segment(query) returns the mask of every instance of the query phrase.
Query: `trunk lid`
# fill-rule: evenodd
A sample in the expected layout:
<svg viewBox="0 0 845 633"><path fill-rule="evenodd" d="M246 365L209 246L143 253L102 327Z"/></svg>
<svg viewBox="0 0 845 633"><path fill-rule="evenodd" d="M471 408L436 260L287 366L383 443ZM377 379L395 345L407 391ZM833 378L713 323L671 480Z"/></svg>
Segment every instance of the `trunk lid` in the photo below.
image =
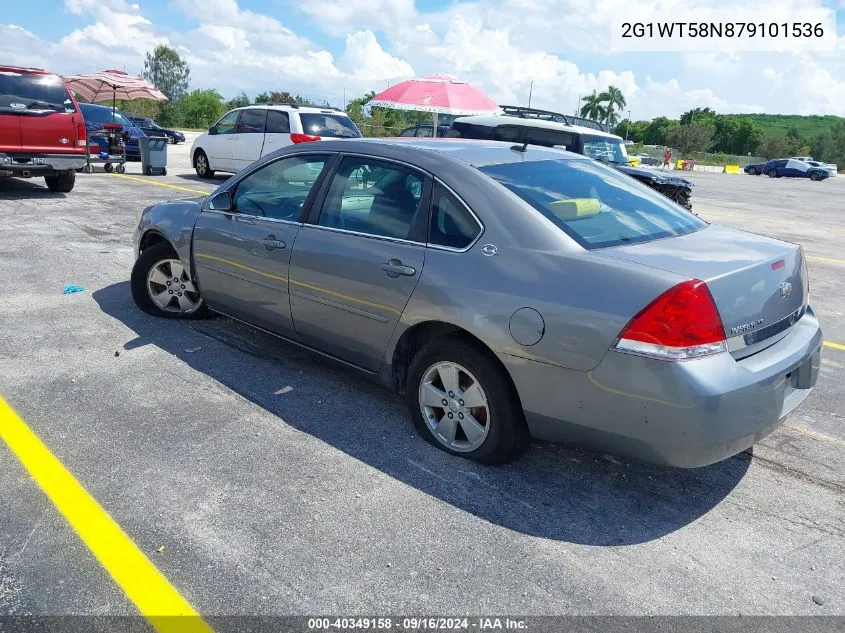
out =
<svg viewBox="0 0 845 633"><path fill-rule="evenodd" d="M710 225L702 230L682 236L643 243L601 249L603 255L672 272L691 278L697 278L707 283L721 317L731 350L735 357L744 356L764 348L782 338L806 308L809 283L803 252L798 245L720 226Z"/></svg>
<svg viewBox="0 0 845 633"><path fill-rule="evenodd" d="M77 117L82 117L74 112L45 112L41 111L19 115L22 151L28 153L59 154L85 154L85 148L77 145L79 133L77 122Z"/></svg>

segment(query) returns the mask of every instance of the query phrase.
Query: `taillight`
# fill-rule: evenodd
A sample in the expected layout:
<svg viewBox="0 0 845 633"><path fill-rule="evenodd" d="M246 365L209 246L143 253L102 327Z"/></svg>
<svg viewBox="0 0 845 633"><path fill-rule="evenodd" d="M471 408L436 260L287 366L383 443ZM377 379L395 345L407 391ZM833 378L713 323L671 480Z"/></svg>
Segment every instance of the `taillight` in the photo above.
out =
<svg viewBox="0 0 845 633"><path fill-rule="evenodd" d="M307 142L317 141L321 140L321 137L307 134L295 133L291 133L291 141L295 144Z"/></svg>
<svg viewBox="0 0 845 633"><path fill-rule="evenodd" d="M727 351L727 343L723 324L712 296L705 282L694 279L679 284L666 291L637 314L622 331L615 346L618 350L640 354L666 360L681 360L701 357Z"/></svg>
<svg viewBox="0 0 845 633"><path fill-rule="evenodd" d="M76 145L82 147L86 146L87 142L87 131L86 126L84 121L81 117L76 119L76 126L77 138Z"/></svg>
<svg viewBox="0 0 845 633"><path fill-rule="evenodd" d="M799 246L802 263L801 271L803 282L803 299L805 304L809 302L810 285L810 281L807 261L806 256L803 250L803 246Z"/></svg>

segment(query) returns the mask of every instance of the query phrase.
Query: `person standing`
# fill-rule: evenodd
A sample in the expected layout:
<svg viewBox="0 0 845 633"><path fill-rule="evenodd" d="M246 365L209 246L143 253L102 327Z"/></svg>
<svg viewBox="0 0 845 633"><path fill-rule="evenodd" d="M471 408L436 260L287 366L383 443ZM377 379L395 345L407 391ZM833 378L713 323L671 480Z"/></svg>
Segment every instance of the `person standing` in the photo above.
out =
<svg viewBox="0 0 845 633"><path fill-rule="evenodd" d="M663 158L663 168L665 169L669 169L670 160L671 156L671 150L667 147L665 150Z"/></svg>

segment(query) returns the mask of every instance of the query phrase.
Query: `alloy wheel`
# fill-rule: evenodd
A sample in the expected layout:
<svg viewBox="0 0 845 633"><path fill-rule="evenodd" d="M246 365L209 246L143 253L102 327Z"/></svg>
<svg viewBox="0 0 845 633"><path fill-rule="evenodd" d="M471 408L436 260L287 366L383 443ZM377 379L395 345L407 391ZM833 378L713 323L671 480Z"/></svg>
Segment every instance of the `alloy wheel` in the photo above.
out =
<svg viewBox="0 0 845 633"><path fill-rule="evenodd" d="M470 452L480 447L488 436L491 420L487 397L481 385L474 375L464 367L456 363L443 361L436 363L426 370L420 383L418 397L423 418L436 439L450 449L457 452Z"/></svg>
<svg viewBox="0 0 845 633"><path fill-rule="evenodd" d="M203 300L180 260L176 259L166 259L158 262L151 268L147 276L147 289L150 297L157 307L166 312L173 312L187 314L194 312L201 306Z"/></svg>

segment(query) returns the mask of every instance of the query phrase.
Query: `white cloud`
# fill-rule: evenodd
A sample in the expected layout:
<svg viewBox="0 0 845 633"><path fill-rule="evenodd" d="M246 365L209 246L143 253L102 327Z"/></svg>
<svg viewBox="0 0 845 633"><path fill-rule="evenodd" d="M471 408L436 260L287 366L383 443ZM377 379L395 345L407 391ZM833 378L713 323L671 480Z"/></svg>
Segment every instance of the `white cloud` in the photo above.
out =
<svg viewBox="0 0 845 633"><path fill-rule="evenodd" d="M301 0L298 7L307 14L324 30L332 35L341 36L357 29L380 30L390 30L398 28L400 25L413 23L416 15L414 0Z"/></svg>
<svg viewBox="0 0 845 633"><path fill-rule="evenodd" d="M384 51L371 30L357 32L346 37L346 47L340 66L346 70L350 80L356 83L369 83L386 80L405 79L414 77L414 70L407 62L391 55Z"/></svg>

